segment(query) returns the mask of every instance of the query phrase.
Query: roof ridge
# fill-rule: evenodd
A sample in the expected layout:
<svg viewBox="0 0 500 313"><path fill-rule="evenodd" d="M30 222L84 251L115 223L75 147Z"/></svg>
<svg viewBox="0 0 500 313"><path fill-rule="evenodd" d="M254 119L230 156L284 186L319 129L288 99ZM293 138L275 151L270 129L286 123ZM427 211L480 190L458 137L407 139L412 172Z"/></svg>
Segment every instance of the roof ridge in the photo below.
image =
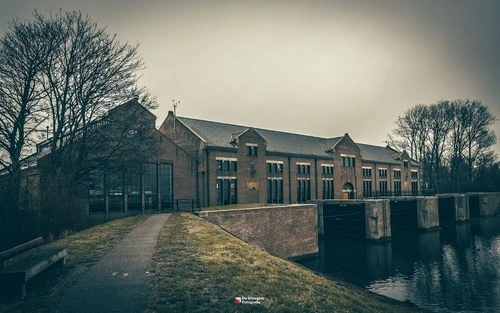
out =
<svg viewBox="0 0 500 313"><path fill-rule="evenodd" d="M362 145L374 147L386 149L389 149L395 151L394 149L389 148L386 146L382 146L371 144L356 142L354 142L358 145ZM398 152L397 150L396 152Z"/></svg>
<svg viewBox="0 0 500 313"><path fill-rule="evenodd" d="M344 136L327 138L325 137L321 137L313 135L295 133L288 131L272 129L255 127L237 124L232 124L230 123L207 120L196 118L185 117L177 116L177 118L191 120L203 122L216 123L216 124L232 126L243 127L245 127L249 129L252 128L256 130L265 131L275 132L285 134L308 137L324 140L326 140L334 138L340 138Z"/></svg>

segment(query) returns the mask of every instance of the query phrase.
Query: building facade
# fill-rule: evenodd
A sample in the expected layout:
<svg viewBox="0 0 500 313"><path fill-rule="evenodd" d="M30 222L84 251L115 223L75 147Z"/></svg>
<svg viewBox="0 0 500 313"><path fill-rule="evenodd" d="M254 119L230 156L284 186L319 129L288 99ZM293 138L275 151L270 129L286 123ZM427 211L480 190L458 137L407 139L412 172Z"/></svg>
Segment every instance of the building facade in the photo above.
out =
<svg viewBox="0 0 500 313"><path fill-rule="evenodd" d="M106 219L143 211L163 211L178 208L180 203L188 208L251 203L291 204L324 199L349 199L419 194L420 179L419 164L410 158L408 154L391 148L355 143L347 133L340 137L324 138L174 116L170 111L158 130L155 127L155 116L133 99L111 110L107 116L95 124L105 141L111 138L129 139L141 142L145 141L141 134L148 133L147 153L141 152L134 145L124 148L85 174L83 187L75 197L79 199L82 210L91 215L103 215ZM43 177L44 160L48 155L48 140L38 145L36 153L26 159L31 172ZM108 152L97 153L93 157L100 158Z"/></svg>
<svg viewBox="0 0 500 313"><path fill-rule="evenodd" d="M171 111L158 130L195 160L198 168L197 187L199 198L202 206L228 205L240 203L303 203L311 200L368 198L419 194L420 178L418 162L412 160L406 152L384 147L355 143L347 133L342 137L323 138L249 127L174 116ZM174 176L175 181L183 178Z"/></svg>

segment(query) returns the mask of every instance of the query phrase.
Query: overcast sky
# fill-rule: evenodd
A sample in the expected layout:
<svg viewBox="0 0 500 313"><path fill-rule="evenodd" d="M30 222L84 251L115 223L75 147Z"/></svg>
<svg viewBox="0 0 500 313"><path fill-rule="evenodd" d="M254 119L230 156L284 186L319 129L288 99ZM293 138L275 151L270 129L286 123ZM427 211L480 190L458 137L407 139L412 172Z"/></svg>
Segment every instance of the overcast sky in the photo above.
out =
<svg viewBox="0 0 500 313"><path fill-rule="evenodd" d="M435 102L442 99L470 98L482 100L500 118L500 1L492 0L461 1L457 0L312 1L245 1L63 0L3 0L0 12L0 34L6 30L8 21L16 17L28 19L34 9L44 12L77 9L89 14L101 26L107 26L110 33L116 33L121 41L140 44L140 51L147 66L142 81L159 100L159 108L154 112L161 123L172 108L172 99L180 100L177 115L326 137L338 136L348 132L356 142L381 145L393 128L396 117L415 104ZM500 121L493 129L500 138ZM500 143L494 149L500 154Z"/></svg>

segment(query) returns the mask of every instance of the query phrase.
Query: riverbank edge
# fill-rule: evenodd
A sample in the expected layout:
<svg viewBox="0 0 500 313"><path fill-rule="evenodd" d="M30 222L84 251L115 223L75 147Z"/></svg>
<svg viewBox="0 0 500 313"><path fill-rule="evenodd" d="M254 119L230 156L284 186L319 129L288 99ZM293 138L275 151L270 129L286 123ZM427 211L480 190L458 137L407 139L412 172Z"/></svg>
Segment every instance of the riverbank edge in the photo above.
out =
<svg viewBox="0 0 500 313"><path fill-rule="evenodd" d="M152 275L150 296L146 312L206 312L330 312L429 312L408 302L400 302L347 283L335 280L314 272L297 263L273 256L254 245L242 241L214 225L190 214L173 214L161 232L153 255L154 269ZM264 298L259 305L234 305L233 300L241 295Z"/></svg>

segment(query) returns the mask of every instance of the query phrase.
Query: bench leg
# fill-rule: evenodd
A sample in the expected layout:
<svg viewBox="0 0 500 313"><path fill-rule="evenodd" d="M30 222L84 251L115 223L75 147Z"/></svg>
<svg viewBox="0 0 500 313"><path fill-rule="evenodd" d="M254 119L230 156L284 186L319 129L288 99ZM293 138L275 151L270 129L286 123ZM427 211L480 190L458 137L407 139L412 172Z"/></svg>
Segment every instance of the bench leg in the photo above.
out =
<svg viewBox="0 0 500 313"><path fill-rule="evenodd" d="M64 257L60 259L54 263L54 267L59 268L61 268L65 266L66 258L67 257Z"/></svg>
<svg viewBox="0 0 500 313"><path fill-rule="evenodd" d="M24 299L26 296L26 282L23 282L21 285L21 291L20 295L21 297L19 298Z"/></svg>

